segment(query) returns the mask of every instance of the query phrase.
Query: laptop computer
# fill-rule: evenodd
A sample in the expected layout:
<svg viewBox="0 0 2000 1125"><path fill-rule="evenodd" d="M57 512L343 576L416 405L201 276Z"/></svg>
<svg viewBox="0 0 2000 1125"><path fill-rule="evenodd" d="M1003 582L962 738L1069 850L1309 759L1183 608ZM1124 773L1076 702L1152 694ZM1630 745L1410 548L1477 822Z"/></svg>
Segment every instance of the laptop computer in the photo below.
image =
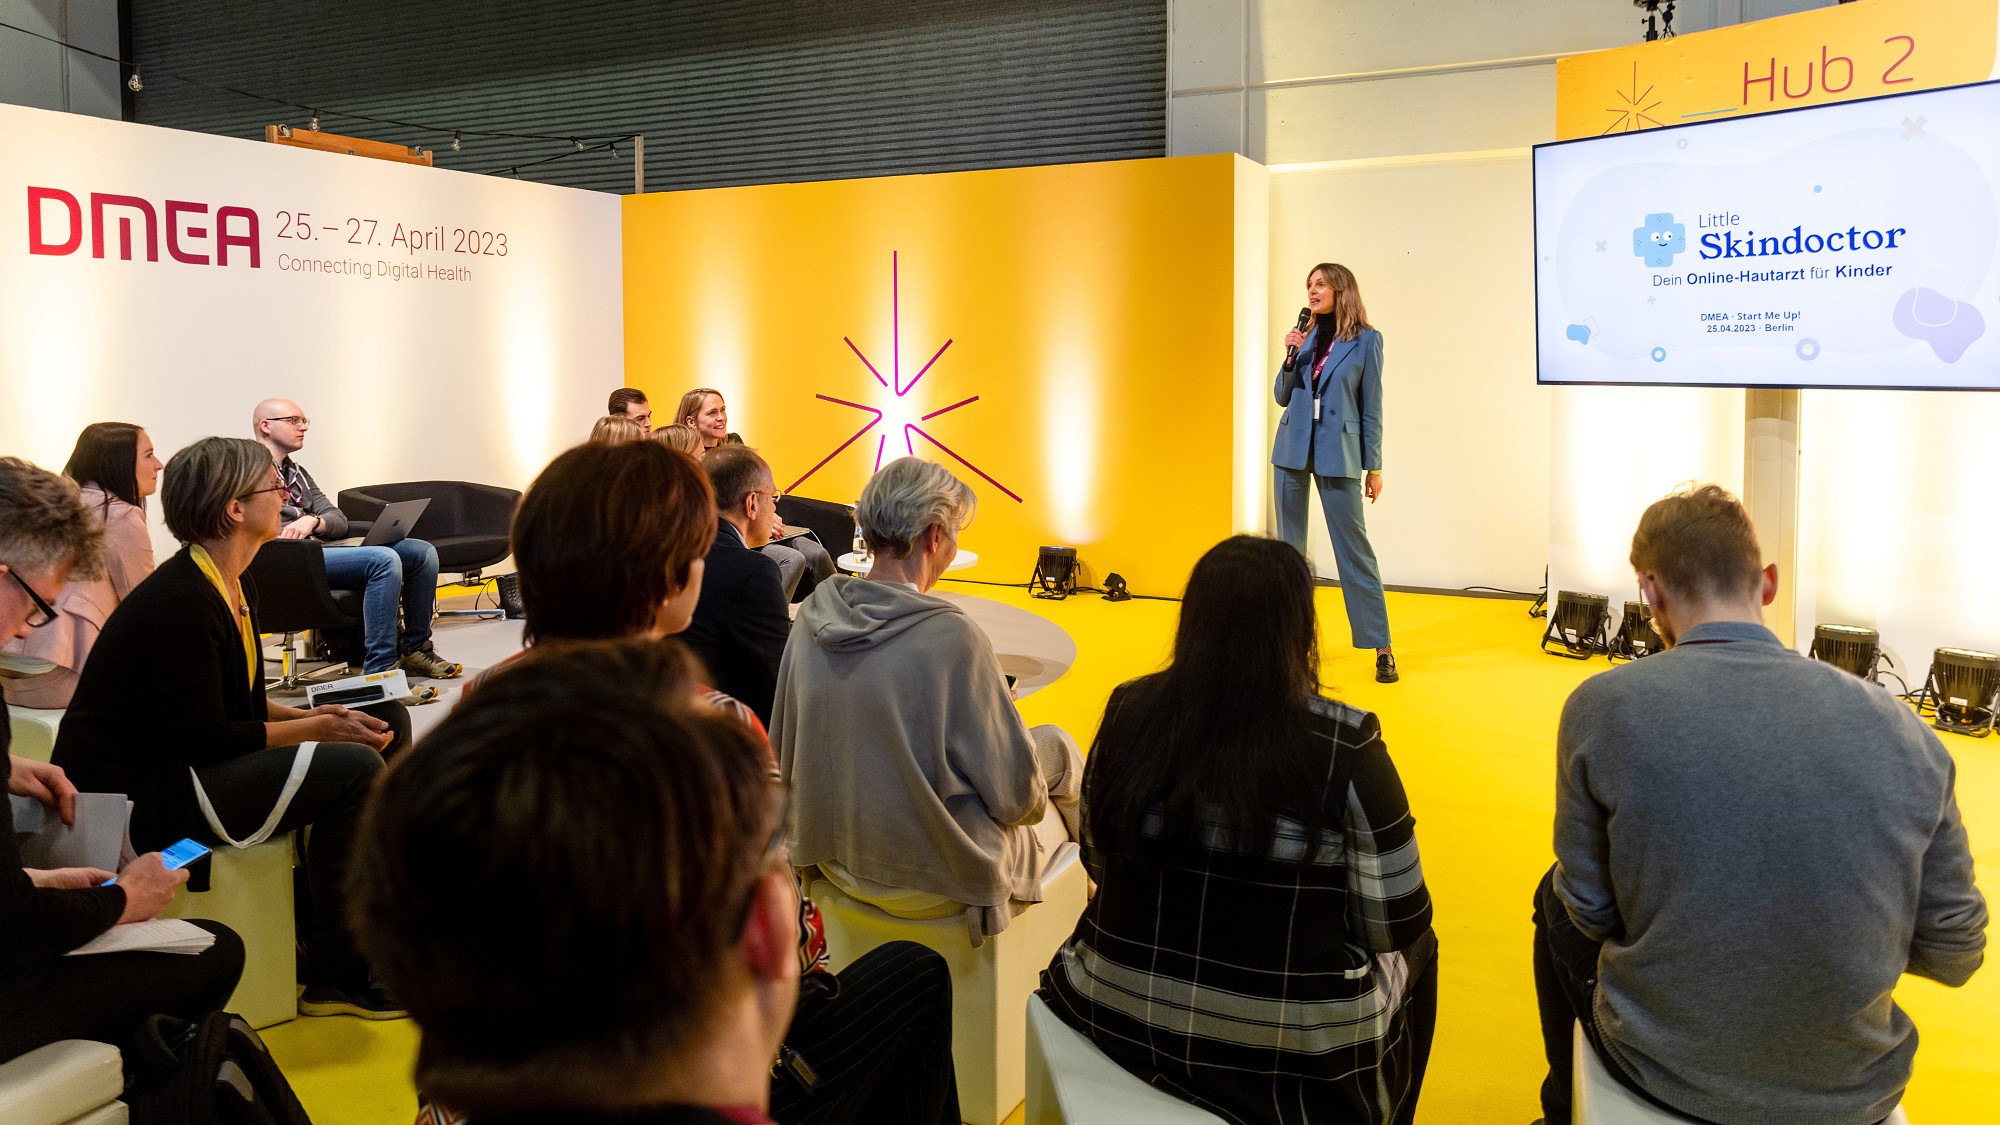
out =
<svg viewBox="0 0 2000 1125"><path fill-rule="evenodd" d="M431 502L428 497L388 503L373 522L367 534L357 538L352 537L328 544L328 546L390 546L408 537L411 529Z"/></svg>

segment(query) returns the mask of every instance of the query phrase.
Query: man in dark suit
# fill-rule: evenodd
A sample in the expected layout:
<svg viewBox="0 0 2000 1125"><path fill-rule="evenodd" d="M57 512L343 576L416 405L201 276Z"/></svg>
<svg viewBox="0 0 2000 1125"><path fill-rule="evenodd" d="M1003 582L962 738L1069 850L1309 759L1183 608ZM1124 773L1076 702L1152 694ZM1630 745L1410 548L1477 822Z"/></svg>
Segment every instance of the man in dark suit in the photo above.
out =
<svg viewBox="0 0 2000 1125"><path fill-rule="evenodd" d="M712 686L749 706L767 726L770 722L778 669L791 625L778 565L758 550L769 542L778 495L769 466L755 451L743 445L725 444L710 450L701 462L715 490L719 519L719 532L707 556L701 594L690 627L680 636L708 667Z"/></svg>

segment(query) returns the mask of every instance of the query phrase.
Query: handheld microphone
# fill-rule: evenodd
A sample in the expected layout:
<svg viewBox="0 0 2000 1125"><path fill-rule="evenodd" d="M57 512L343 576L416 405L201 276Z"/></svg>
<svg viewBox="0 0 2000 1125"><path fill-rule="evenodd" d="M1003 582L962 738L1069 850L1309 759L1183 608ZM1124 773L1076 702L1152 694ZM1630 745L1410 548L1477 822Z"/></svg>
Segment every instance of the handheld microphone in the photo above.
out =
<svg viewBox="0 0 2000 1125"><path fill-rule="evenodd" d="M1287 350L1286 357L1282 368L1286 373L1293 370L1299 349L1299 345L1290 345ZM1307 307L1301 309L1296 326L1297 331L1304 332L1311 317L1311 309Z"/></svg>

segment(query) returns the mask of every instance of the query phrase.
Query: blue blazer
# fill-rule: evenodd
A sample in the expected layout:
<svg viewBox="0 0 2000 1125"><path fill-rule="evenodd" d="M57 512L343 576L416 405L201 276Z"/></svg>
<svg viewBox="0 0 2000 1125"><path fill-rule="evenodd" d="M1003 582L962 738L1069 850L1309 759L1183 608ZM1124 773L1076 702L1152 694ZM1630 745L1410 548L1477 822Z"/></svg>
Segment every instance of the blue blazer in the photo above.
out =
<svg viewBox="0 0 2000 1125"><path fill-rule="evenodd" d="M1332 341L1321 376L1321 416L1314 427L1310 361L1321 326L1315 325L1302 343L1297 363L1289 374L1280 368L1274 384L1274 397L1283 410L1270 457L1274 466L1295 470L1306 469L1309 444L1314 474L1322 476L1358 478L1366 471L1379 471L1382 466L1382 387L1383 341L1379 330L1365 328L1351 341Z"/></svg>

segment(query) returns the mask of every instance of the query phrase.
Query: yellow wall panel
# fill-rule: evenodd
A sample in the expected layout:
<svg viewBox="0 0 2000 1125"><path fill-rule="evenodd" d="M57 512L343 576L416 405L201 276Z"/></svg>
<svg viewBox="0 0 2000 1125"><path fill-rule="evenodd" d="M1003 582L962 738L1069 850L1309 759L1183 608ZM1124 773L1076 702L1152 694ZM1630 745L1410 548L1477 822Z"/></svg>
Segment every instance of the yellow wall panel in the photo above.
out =
<svg viewBox="0 0 2000 1125"><path fill-rule="evenodd" d="M1118 570L1138 592L1177 595L1195 558L1231 531L1236 158L1224 155L680 192L628 197L623 210L627 383L646 391L663 421L684 389L712 385L727 396L731 426L769 459L780 489L851 503L881 460L911 453L944 463L979 493L979 513L961 541L982 558L968 578L1025 581L1041 544L1075 545L1094 579Z"/></svg>

